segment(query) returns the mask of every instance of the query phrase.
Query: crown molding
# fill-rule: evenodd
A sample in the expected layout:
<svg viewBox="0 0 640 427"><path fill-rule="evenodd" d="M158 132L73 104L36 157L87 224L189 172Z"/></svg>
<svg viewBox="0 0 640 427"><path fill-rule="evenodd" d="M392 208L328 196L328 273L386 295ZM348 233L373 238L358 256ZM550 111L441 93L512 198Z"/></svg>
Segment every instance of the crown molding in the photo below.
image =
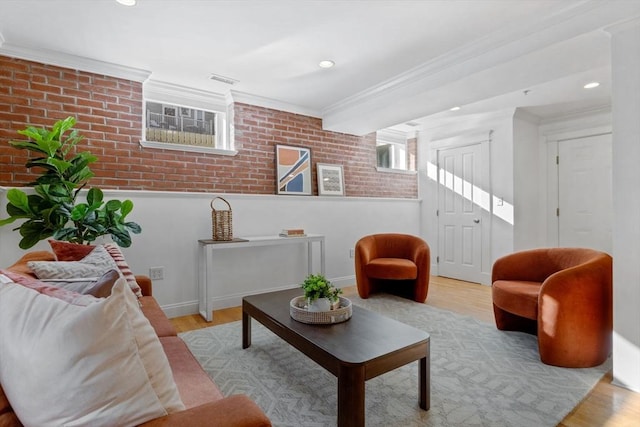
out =
<svg viewBox="0 0 640 427"><path fill-rule="evenodd" d="M418 94L423 94L500 64L507 63L525 55L592 31L601 30L607 26L626 20L631 16L640 16L640 3L627 2L616 0L605 2L594 0L584 0L567 6L565 2L558 2L558 7L550 13L524 25L520 22L515 22L475 41L425 63L395 77L340 101L322 110L323 123L326 129L343 132L360 134L375 130L375 123L383 120L379 117L384 111L370 111L376 106L393 104ZM404 117L409 120L422 115L416 111L420 107L413 107L416 113L413 117Z"/></svg>
<svg viewBox="0 0 640 427"><path fill-rule="evenodd" d="M124 66L112 63L50 50L16 45L6 42L0 33L0 54L11 57L53 65L71 69L94 73L139 82L143 82L149 78L151 72L146 70Z"/></svg>
<svg viewBox="0 0 640 427"><path fill-rule="evenodd" d="M166 101L171 100L180 104L209 109L223 110L231 102L237 102L319 118L322 114L317 110L290 103L237 91L230 91L226 94L215 93L162 81L150 80L151 71L134 68L50 50L20 46L5 42L0 32L0 54L11 57L95 73L144 83L145 97L158 99Z"/></svg>
<svg viewBox="0 0 640 427"><path fill-rule="evenodd" d="M472 134L482 134L503 127L505 123L512 123L516 113L516 108L507 108L494 111L436 118L422 121L421 133L429 134L432 141L456 138L461 135Z"/></svg>
<svg viewBox="0 0 640 427"><path fill-rule="evenodd" d="M529 122L530 123L535 124L537 125L541 123L541 121L540 117L526 111L524 106L524 108L516 108L513 116L514 118Z"/></svg>
<svg viewBox="0 0 640 427"><path fill-rule="evenodd" d="M242 103L261 107L271 109L318 118L322 117L320 111L302 106L281 101L274 99L250 94L238 91L230 90L227 96L227 103Z"/></svg>
<svg viewBox="0 0 640 427"><path fill-rule="evenodd" d="M226 111L227 99L223 94L217 93L157 80L149 79L143 83L144 98L149 100L169 102L181 105L210 110L221 111Z"/></svg>
<svg viewBox="0 0 640 427"><path fill-rule="evenodd" d="M604 28L604 31L612 35L615 35L622 32L640 27L640 17L634 17L634 18L612 25L608 27Z"/></svg>
<svg viewBox="0 0 640 427"><path fill-rule="evenodd" d="M544 16L528 25L508 26L451 51L432 60L422 64L383 82L336 103L323 110L323 114L330 114L335 111L359 102L388 90L408 85L448 69L454 65L473 60L507 45L520 43L531 35L558 23L573 18L576 14L575 7L568 7L545 18ZM580 7L590 10L597 6L587 1L581 3Z"/></svg>
<svg viewBox="0 0 640 427"><path fill-rule="evenodd" d="M404 143L408 138L408 133L401 130L395 129L388 128L384 129L376 131L377 138L378 140L391 142L398 143Z"/></svg>
<svg viewBox="0 0 640 427"><path fill-rule="evenodd" d="M566 114L559 116L551 118L539 120L541 125L551 125L568 121L573 120L577 120L585 118L591 118L598 115L609 116L608 120L610 123L611 119L610 116L612 112L611 105L607 103L594 107L571 111Z"/></svg>

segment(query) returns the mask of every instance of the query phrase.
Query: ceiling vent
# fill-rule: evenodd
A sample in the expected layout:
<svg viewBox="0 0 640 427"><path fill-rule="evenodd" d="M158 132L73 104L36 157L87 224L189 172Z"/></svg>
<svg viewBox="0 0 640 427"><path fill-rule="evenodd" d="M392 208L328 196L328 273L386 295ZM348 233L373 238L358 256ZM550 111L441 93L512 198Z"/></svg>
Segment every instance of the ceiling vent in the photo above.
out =
<svg viewBox="0 0 640 427"><path fill-rule="evenodd" d="M213 80L221 82L226 84L233 85L239 82L238 80L223 76L214 74L211 74L209 78L211 80Z"/></svg>

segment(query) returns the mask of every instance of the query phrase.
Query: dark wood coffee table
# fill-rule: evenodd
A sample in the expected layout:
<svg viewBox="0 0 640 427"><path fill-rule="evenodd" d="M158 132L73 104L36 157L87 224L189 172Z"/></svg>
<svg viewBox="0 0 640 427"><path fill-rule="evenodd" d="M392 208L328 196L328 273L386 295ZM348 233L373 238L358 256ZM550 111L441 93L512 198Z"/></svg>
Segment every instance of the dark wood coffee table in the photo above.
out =
<svg viewBox="0 0 640 427"><path fill-rule="evenodd" d="M338 426L353 427L365 425L365 381L414 361L419 361L419 407L427 411L430 406L430 366L429 355L430 338L428 333L354 305L352 318L345 322L331 325L310 325L298 322L290 317L289 306L290 299L303 294L299 288L244 297L242 323L243 329L242 346L247 349L251 344L251 318L255 319L281 338L313 360L338 378Z"/></svg>

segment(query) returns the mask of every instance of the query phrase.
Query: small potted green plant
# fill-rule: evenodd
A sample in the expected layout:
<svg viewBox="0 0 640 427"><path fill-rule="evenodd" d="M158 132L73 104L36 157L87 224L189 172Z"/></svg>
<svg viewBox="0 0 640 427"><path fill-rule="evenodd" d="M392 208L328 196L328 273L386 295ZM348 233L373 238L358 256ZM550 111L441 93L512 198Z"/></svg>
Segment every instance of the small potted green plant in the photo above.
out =
<svg viewBox="0 0 640 427"><path fill-rule="evenodd" d="M316 275L311 274L305 279L301 286L304 291L304 296L307 301L309 311L328 311L337 308L339 304L339 295L342 294L342 290L332 285L330 281L320 274Z"/></svg>

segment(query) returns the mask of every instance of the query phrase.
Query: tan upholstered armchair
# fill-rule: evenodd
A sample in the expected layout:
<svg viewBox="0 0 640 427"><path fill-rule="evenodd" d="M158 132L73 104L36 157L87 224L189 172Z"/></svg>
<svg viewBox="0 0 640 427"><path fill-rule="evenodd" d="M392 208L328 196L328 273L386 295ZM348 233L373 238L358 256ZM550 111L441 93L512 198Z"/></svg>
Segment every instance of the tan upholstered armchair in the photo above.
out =
<svg viewBox="0 0 640 427"><path fill-rule="evenodd" d="M605 361L611 352L612 340L612 259L608 254L589 249L575 248L550 248L522 251L508 255L495 261L492 272L492 295L496 326L502 330L514 330L537 334L540 357L543 363L563 367L589 367L599 365Z"/></svg>
<svg viewBox="0 0 640 427"><path fill-rule="evenodd" d="M386 283L395 283L399 281L411 281L413 288L413 299L418 302L424 302L427 297L430 273L430 249L427 243L420 238L412 235L390 233L388 234L376 234L363 237L356 243L355 252L355 268L358 294L363 298L368 298L370 292L376 290L379 284Z"/></svg>

